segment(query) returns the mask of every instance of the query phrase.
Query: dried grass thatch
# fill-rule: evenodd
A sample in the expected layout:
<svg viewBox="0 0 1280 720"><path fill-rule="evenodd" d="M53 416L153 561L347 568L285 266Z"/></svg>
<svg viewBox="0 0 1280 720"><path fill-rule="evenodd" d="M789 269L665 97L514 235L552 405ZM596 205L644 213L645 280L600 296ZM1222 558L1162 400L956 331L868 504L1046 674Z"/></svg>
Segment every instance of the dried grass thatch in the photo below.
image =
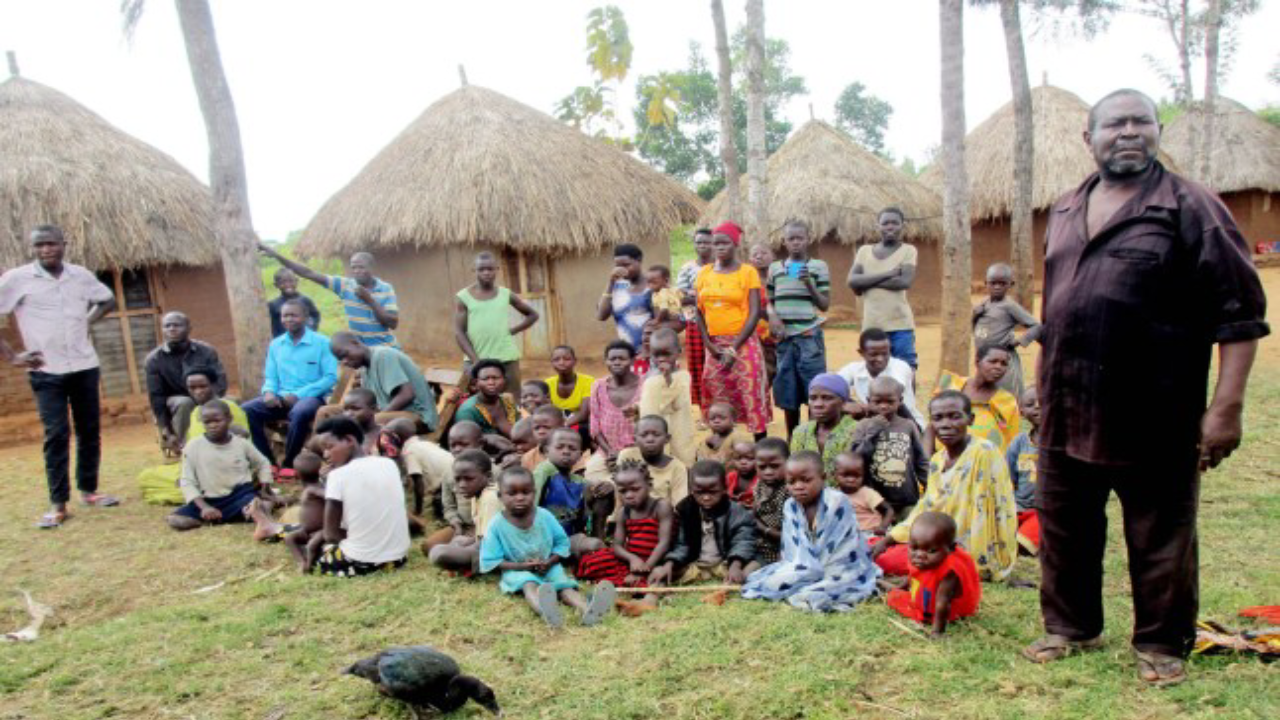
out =
<svg viewBox="0 0 1280 720"><path fill-rule="evenodd" d="M695 220L702 204L692 192L621 151L499 93L468 85L436 101L375 157L348 185L327 201L307 227L297 249L304 255L341 255L356 251L401 246L425 247L483 242L554 253L582 253L624 242L664 240L675 226Z"/></svg>
<svg viewBox="0 0 1280 720"><path fill-rule="evenodd" d="M1280 192L1280 129L1268 123L1242 104L1226 98L1219 98L1216 103L1215 139L1213 143L1209 178L1200 177L1197 149L1193 146L1203 135L1205 107L1198 103L1169 124L1162 135L1162 146L1174 158L1185 173L1220 193L1258 189L1268 192Z"/></svg>
<svg viewBox="0 0 1280 720"><path fill-rule="evenodd" d="M1034 159L1032 205L1035 210L1047 209L1065 193L1072 190L1097 169L1096 163L1081 136L1087 125L1089 105L1073 93L1053 86L1044 85L1032 89ZM1014 190L1013 176L1015 124L1012 100L972 130L965 138L966 163L970 182L970 211L973 222L1001 218L1011 214ZM943 178L941 163L933 163L920 177L920 181L942 194ZM1169 157L1162 152L1159 159L1168 167L1173 167Z"/></svg>
<svg viewBox="0 0 1280 720"><path fill-rule="evenodd" d="M48 223L62 226L69 242L68 259L97 270L163 264L205 265L218 258L212 228L210 191L171 157L116 128L59 91L17 76L0 84L0 218L0 266L10 267L30 261L27 235L34 226Z"/></svg>
<svg viewBox="0 0 1280 720"><path fill-rule="evenodd" d="M789 220L801 220L808 225L814 238L833 236L848 245L878 238L877 214L882 208L892 205L900 207L910 220L906 227L906 240L932 242L941 238L941 201L936 193L862 147L841 131L822 121L811 120L798 130L767 160L767 184L771 242L779 242L783 225ZM722 191L709 204L700 221L702 225L713 226L729 219L726 191ZM741 193L741 207L747 207L745 181Z"/></svg>

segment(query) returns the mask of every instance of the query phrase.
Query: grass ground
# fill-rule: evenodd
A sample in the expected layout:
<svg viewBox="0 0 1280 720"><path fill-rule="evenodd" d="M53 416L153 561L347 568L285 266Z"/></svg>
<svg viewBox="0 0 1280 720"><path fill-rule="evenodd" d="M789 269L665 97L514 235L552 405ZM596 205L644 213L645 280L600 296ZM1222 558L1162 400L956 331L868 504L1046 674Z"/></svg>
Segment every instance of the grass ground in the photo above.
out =
<svg viewBox="0 0 1280 720"><path fill-rule="evenodd" d="M31 526L45 499L39 448L31 445L0 450L7 477L0 489L0 630L25 624L17 587L56 607L56 621L37 642L0 648L0 720L43 718L408 718L403 707L380 698L366 682L337 675L342 667L389 644L429 643L452 653L466 669L493 684L509 717L588 718L1124 718L1280 718L1280 676L1276 668L1248 658L1197 658L1190 683L1160 692L1138 683L1127 647L1131 610L1117 507L1112 506L1105 592L1108 623L1105 651L1041 668L1024 663L1016 652L1039 633L1036 592L988 586L980 616L953 627L944 640L928 643L873 601L844 616L811 616L778 605L732 600L720 608L686 596L641 619L611 617L601 628L548 632L517 601L499 596L492 583L452 579L432 570L415 550L406 569L389 575L348 581L296 576L280 546L254 546L245 527L223 527L179 535L163 528L164 509L143 505L132 487L135 474L156 461L153 433L145 427L115 429L105 437L104 486L127 497L119 509L83 511L63 529L40 533ZM1267 339L1249 389L1244 447L1223 467L1204 477L1201 510L1202 616L1240 627L1237 608L1280 602L1280 574L1274 530L1280 522L1280 371L1280 339ZM854 334L836 329L829 339L834 364L851 359ZM1016 576L1035 580L1036 564L1020 560ZM936 328L921 329L922 350L936 344ZM1267 273L1272 298L1280 291L1280 271ZM472 705L458 715L481 718L483 711ZM194 590L226 581L221 588L200 594Z"/></svg>

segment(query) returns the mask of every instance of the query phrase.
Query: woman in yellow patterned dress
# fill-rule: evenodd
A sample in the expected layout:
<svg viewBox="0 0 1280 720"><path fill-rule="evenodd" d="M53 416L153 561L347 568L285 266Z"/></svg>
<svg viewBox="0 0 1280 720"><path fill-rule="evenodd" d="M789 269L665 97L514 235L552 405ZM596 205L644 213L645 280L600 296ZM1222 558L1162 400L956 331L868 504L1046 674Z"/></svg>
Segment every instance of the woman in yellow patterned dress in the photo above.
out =
<svg viewBox="0 0 1280 720"><path fill-rule="evenodd" d="M1016 396L997 386L1008 370L1011 359L1010 351L997 345L986 345L978 347L976 355L976 373L971 377L965 377L944 369L934 391L934 397L946 390L959 390L971 400L973 420L969 430L970 435L988 440L1004 452L1020 431L1021 420ZM937 443L931 423L925 434L925 448L942 449Z"/></svg>

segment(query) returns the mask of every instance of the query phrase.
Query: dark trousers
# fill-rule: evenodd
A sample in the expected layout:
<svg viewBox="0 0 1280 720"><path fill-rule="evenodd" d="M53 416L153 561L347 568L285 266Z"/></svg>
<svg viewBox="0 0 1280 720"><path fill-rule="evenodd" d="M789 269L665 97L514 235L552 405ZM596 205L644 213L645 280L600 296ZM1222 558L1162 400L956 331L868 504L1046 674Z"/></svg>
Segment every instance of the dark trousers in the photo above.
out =
<svg viewBox="0 0 1280 720"><path fill-rule="evenodd" d="M29 373L29 380L33 389L44 430L44 458L51 503L64 504L70 499L69 450L72 422L74 422L77 452L76 472L77 488L83 493L97 492L101 449L100 431L99 368L64 374L53 374L36 371ZM69 406L71 422L67 419Z"/></svg>
<svg viewBox="0 0 1280 720"><path fill-rule="evenodd" d="M1186 657L1194 640L1198 603L1198 556L1196 523L1199 477L1194 447L1173 462L1165 461L1134 467L1105 466L1076 460L1061 452L1041 450L1038 489L1041 546L1039 555L1042 569L1041 604L1046 631L1080 641L1098 636L1103 630L1102 577L1107 524L1106 506L1110 492L1115 491L1121 505L1134 607L1133 645L1137 650Z"/></svg>
<svg viewBox="0 0 1280 720"><path fill-rule="evenodd" d="M283 404L275 408L268 407L260 396L241 405L248 418L253 445L275 465L275 459L265 432L265 423L281 420L288 420L288 428L285 441L285 456L281 467L290 468L293 460L302 449L311 432L313 420L317 412L324 403L324 398L312 397L299 398L292 408L286 408Z"/></svg>

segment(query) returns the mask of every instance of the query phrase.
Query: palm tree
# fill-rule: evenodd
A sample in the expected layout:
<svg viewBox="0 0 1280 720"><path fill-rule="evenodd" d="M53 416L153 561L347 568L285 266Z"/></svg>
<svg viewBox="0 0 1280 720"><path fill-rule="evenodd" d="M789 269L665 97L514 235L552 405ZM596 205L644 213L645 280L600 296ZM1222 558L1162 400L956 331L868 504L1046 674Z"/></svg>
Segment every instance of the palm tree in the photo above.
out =
<svg viewBox="0 0 1280 720"><path fill-rule="evenodd" d="M1034 311L1033 224L1032 198L1034 163L1033 124L1033 109L1019 11L1019 0L1000 0L1000 13L1004 32L1012 93L1015 125L1013 182L1014 190L1010 221L1011 263L1014 269L1015 299L1024 307Z"/></svg>
<svg viewBox="0 0 1280 720"><path fill-rule="evenodd" d="M720 155L724 168L729 217L738 222L742 221L740 202L740 185L737 149L734 141L735 133L733 119L732 70L727 32L722 0L712 0L711 5L718 63L718 93L720 128Z"/></svg>
<svg viewBox="0 0 1280 720"><path fill-rule="evenodd" d="M208 0L175 0L194 85L206 126L210 157L210 182L214 212L214 233L220 249L231 311L242 397L256 397L261 386L266 349L270 334L257 251L257 236L252 226L243 153L234 104L220 57L212 16ZM132 34L142 16L145 0L122 0L126 35Z"/></svg>
<svg viewBox="0 0 1280 720"><path fill-rule="evenodd" d="M965 161L964 138L965 132L963 46L963 0L940 0L942 142L940 154L943 165L944 187L942 281L942 342L941 367L962 373L970 365L969 348L971 308L970 295L972 269L969 212L969 185Z"/></svg>
<svg viewBox="0 0 1280 720"><path fill-rule="evenodd" d="M765 45L763 0L746 0L747 26L746 46L748 87L747 92L748 208L749 212L748 237L754 242L767 241L768 230L766 187L765 80Z"/></svg>

